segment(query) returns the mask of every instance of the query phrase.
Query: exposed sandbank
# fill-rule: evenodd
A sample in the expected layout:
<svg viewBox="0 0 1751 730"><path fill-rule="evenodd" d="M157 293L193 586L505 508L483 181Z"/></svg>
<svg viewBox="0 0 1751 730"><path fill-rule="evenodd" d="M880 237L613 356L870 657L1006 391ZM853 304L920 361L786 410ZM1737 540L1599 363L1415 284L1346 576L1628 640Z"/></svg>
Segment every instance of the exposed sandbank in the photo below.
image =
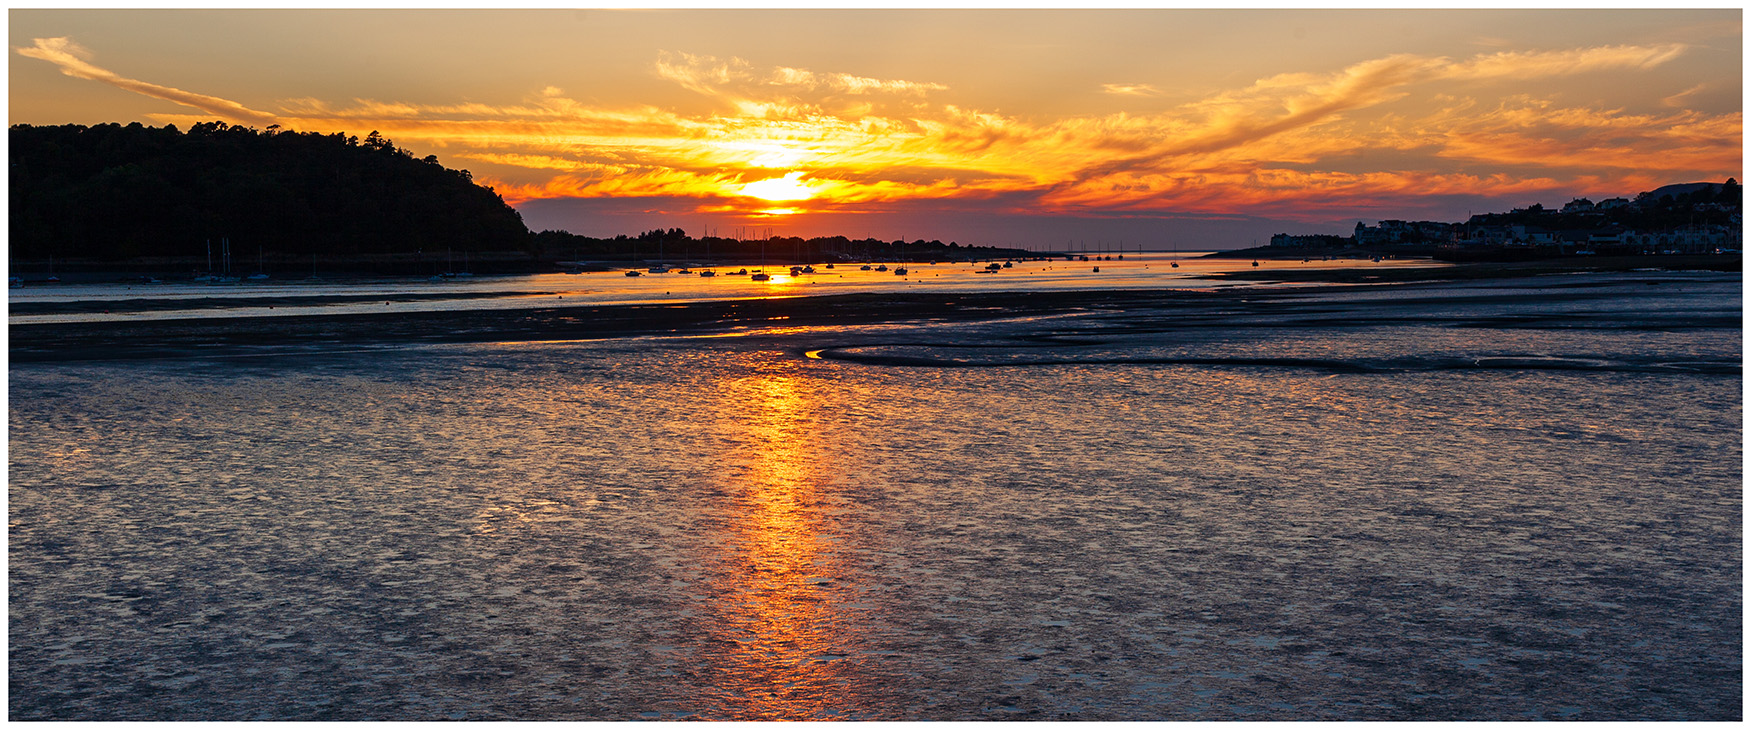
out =
<svg viewBox="0 0 1751 730"><path fill-rule="evenodd" d="M392 304L379 313L20 324L9 327L11 361L24 362L261 355L336 346L584 340L632 336L728 333L779 327L822 327L920 321L978 321L1096 311L1120 311L1175 327L1212 326L1242 318L1278 316L1299 311L1307 295L1332 289L1314 286L1270 289L1033 291L954 293L902 292L659 304L552 306L532 297L529 307L452 311L398 311ZM1431 268L1379 268L1245 271L1211 276L1220 279L1381 284L1413 292L1420 284L1567 273L1626 271L1613 276L1644 277L1657 284L1662 272L1637 273L1612 268L1622 263L1602 260L1579 265L1568 262L1493 263ZM1345 324L1388 321L1396 314L1388 303L1350 314ZM1696 257L1725 265L1729 257ZM1709 326L1737 326L1737 319Z"/></svg>

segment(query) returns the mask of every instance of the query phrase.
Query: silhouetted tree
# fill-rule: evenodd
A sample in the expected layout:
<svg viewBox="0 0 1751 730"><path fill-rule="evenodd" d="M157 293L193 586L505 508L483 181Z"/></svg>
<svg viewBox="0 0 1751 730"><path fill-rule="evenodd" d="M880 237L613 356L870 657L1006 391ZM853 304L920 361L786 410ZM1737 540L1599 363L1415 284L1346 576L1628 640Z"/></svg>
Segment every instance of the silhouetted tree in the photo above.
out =
<svg viewBox="0 0 1751 730"><path fill-rule="evenodd" d="M355 136L254 129L215 121L195 124L188 131L117 124L10 127L10 235L14 258L66 257L116 259L138 256L187 256L203 253L206 239L230 238L234 245L276 253L337 255L431 251L529 250L532 239L519 214L489 188L474 184L468 171L445 169L433 155L417 160L373 130L361 145Z"/></svg>

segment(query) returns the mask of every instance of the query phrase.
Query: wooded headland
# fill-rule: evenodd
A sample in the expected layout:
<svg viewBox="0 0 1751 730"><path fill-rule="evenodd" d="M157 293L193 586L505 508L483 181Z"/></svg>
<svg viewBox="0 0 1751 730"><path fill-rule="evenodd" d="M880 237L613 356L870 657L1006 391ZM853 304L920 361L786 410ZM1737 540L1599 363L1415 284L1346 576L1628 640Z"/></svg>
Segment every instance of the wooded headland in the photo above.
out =
<svg viewBox="0 0 1751 730"><path fill-rule="evenodd" d="M445 168L435 156L418 158L374 132L365 137L257 129L214 121L197 124L187 130L116 124L43 126L15 125L10 128L10 265L34 272L50 264L63 271L185 272L220 265L228 248L233 271L337 269L380 274L430 274L467 265L479 273L517 273L552 270L585 262L630 264L652 260L716 262L750 261L764 256L774 263L846 260L972 260L1029 256L1021 249L963 246L955 242L854 240L844 237L692 237L678 227L599 239L556 230L530 232L518 212L493 190L474 181L470 171Z"/></svg>

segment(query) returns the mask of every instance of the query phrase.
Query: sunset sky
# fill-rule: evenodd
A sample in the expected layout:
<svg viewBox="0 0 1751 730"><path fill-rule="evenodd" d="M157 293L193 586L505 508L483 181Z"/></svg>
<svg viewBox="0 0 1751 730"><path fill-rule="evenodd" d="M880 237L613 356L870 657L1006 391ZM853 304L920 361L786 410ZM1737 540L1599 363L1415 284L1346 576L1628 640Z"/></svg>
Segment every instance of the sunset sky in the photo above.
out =
<svg viewBox="0 0 1751 730"><path fill-rule="evenodd" d="M1635 194L1666 184L1742 177L1742 11L1738 10L1104 10L484 10L10 10L11 124L225 122L363 137L374 129L412 153L472 172L520 210L529 226L603 237L661 227L729 235L742 226L785 235L843 235L1043 246L1071 241L1178 249L1243 247L1277 232L1338 233L1382 218L1462 221L1469 213Z"/></svg>

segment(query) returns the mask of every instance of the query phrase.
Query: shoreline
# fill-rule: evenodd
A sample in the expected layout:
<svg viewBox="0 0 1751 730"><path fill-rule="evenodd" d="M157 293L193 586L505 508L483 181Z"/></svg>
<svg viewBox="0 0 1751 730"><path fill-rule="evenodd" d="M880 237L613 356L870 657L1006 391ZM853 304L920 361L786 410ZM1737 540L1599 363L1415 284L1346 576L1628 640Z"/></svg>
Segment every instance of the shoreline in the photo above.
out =
<svg viewBox="0 0 1751 730"><path fill-rule="evenodd" d="M1109 290L1105 291L857 294L629 305L537 306L513 309L213 318L119 322L36 323L9 327L12 363L145 359L260 354L326 345L386 345L591 340L645 336L720 334L769 325L786 327L843 326L927 320L975 321L1060 314L1094 308L1165 305L1211 299L1210 292Z"/></svg>
<svg viewBox="0 0 1751 730"><path fill-rule="evenodd" d="M1743 260L1740 256L1695 254L1664 256L1620 256L1574 257L1516 262L1493 262L1459 263L1439 267L1399 268L1375 268L1347 267L1295 270L1265 268L1213 273L1201 277L1208 280L1262 282L1269 281L1342 284L1375 284L1522 278L1554 274L1702 271L1715 272L1742 272Z"/></svg>
<svg viewBox="0 0 1751 730"><path fill-rule="evenodd" d="M1212 290L1115 290L863 293L676 303L532 306L503 309L195 318L168 320L34 323L9 326L11 362L26 363L248 356L311 351L315 348L543 341L586 341L628 337L726 334L767 328L832 327L914 322L973 322L1106 311L1160 319L1165 327L1194 327L1236 322L1238 318L1277 314L1307 295L1351 289L1320 284L1362 284L1402 290L1496 278L1507 280L1561 273L1616 273L1621 270L1594 267L1478 264L1430 269L1329 269L1291 272L1251 271L1209 275L1216 280L1294 281L1309 285L1274 288L1223 288ZM1356 314L1370 321L1390 321L1395 315L1389 305ZM1620 271L1626 277L1644 276L1651 285L1666 270Z"/></svg>

